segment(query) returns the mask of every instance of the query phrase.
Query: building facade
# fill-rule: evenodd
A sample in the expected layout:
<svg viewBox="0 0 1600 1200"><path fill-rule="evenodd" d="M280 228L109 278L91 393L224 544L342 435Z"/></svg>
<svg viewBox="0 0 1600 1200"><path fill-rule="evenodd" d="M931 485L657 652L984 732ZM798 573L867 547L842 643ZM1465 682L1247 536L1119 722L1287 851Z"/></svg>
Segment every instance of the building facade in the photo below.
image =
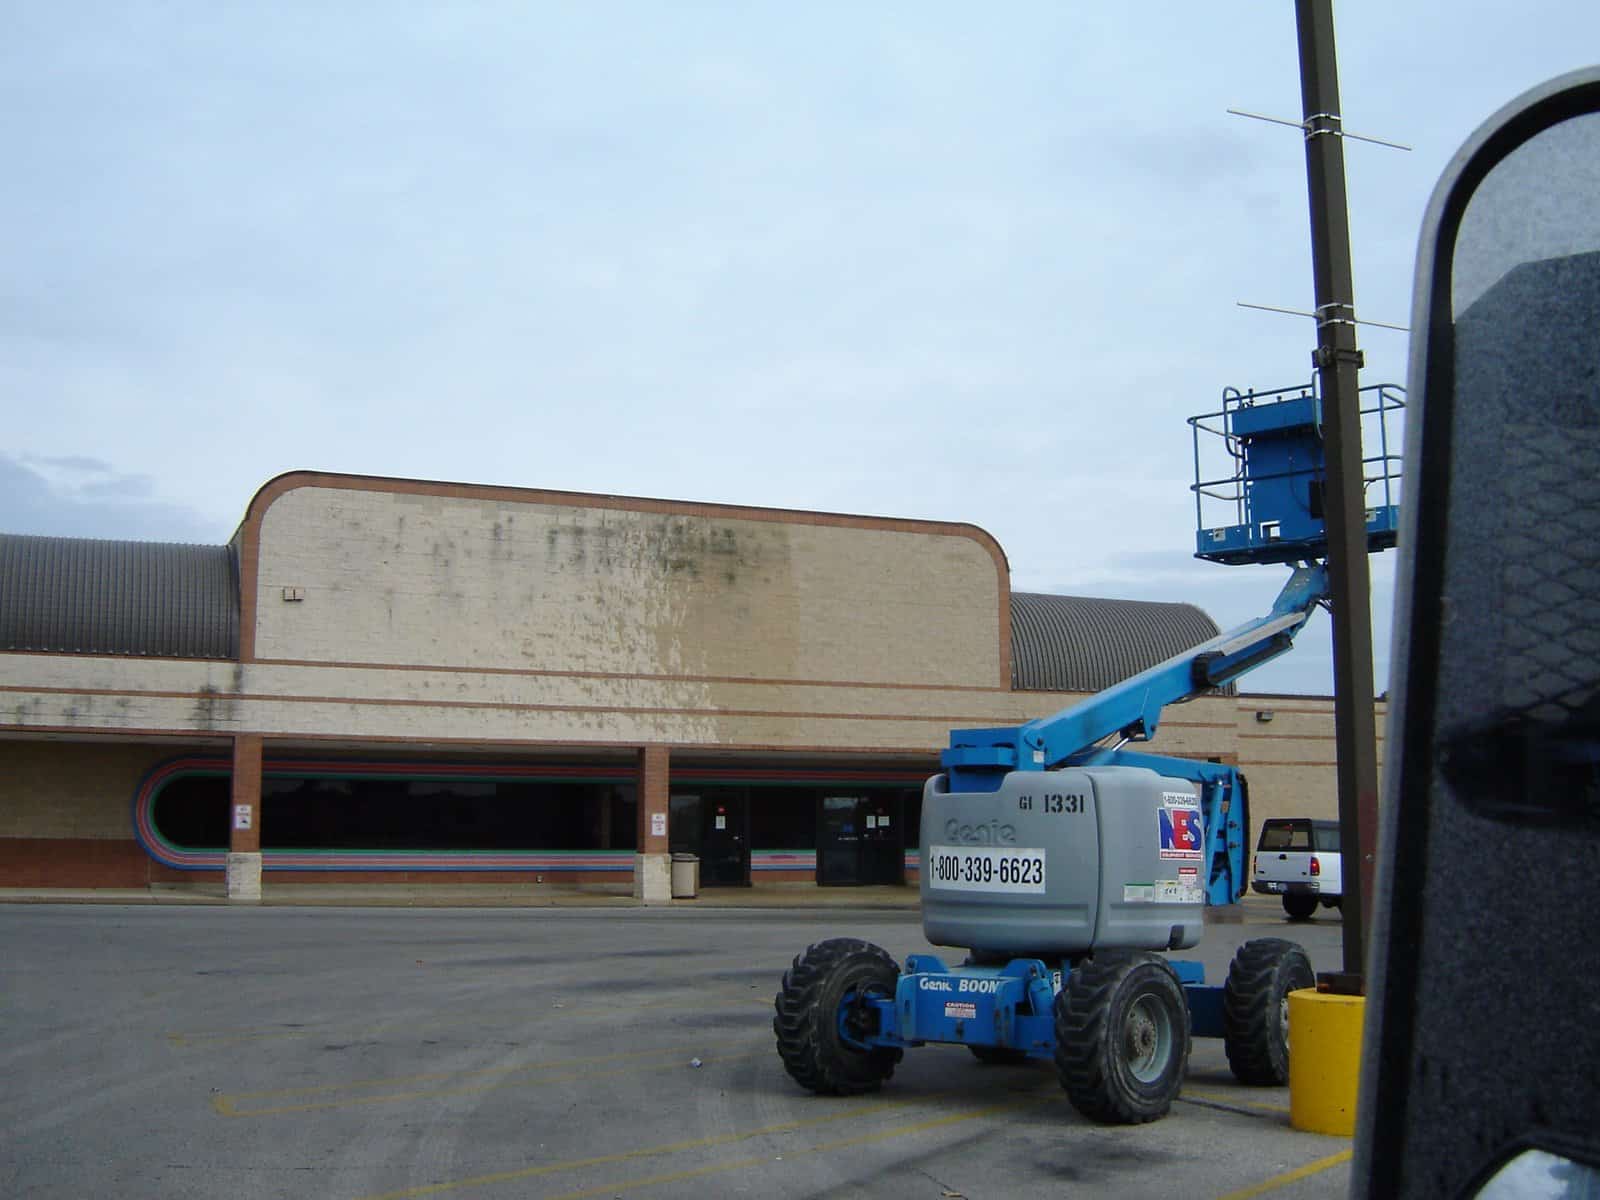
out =
<svg viewBox="0 0 1600 1200"><path fill-rule="evenodd" d="M1213 634L1216 627L1194 607L1012 593L1003 549L976 526L300 472L273 479L253 499L231 544L219 548L0 536L0 887L134 887L220 879L242 900L279 881L488 881L629 885L643 901L668 898L671 853L696 853L703 887L803 880L825 885L914 881L921 787L952 727L1014 724L1046 714ZM1237 763L1250 775L1255 816L1332 814L1335 805L1331 700L1215 694L1168 710L1153 751Z"/></svg>

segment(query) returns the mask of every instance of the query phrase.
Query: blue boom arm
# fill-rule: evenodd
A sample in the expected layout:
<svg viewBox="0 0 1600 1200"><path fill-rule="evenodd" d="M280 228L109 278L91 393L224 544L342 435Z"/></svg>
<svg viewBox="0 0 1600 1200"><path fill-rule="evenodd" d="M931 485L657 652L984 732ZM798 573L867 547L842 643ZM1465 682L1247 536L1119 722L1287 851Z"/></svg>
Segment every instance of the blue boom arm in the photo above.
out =
<svg viewBox="0 0 1600 1200"><path fill-rule="evenodd" d="M1164 707L1226 684L1290 649L1294 638L1329 592L1326 566L1318 563L1297 567L1273 604L1271 611L1056 714L1013 727L952 730L949 747L940 755L952 792L996 791L1005 775L1014 771L1043 771L1070 765L1092 765L1114 761L1096 744L1116 735L1124 741L1146 741L1155 733ZM1169 775L1180 760L1161 759ZM1210 764L1182 764L1194 770Z"/></svg>
<svg viewBox="0 0 1600 1200"><path fill-rule="evenodd" d="M1328 578L1324 563L1297 567L1268 613L1172 658L1054 715L1014 727L955 730L941 758L951 792L979 793L997 791L1007 773L1077 766L1147 767L1166 777L1187 779L1197 785L1203 814L1205 875L1203 886L1207 904L1231 905L1244 890L1249 817L1245 777L1229 765L1123 751L1123 743L1148 740L1155 733L1164 707L1224 685L1288 650L1315 608L1328 597ZM1120 739L1114 747L1100 744L1112 736Z"/></svg>

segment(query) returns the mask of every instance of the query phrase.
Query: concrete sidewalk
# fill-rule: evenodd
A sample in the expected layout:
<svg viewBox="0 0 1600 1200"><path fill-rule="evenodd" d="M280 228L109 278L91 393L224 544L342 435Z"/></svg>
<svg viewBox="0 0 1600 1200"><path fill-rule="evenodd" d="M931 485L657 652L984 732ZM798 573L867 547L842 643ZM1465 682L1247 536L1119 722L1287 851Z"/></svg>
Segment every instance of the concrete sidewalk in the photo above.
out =
<svg viewBox="0 0 1600 1200"><path fill-rule="evenodd" d="M260 906L418 907L641 907L629 884L570 885L554 884L271 884L264 882ZM919 904L917 887L823 887L807 882L704 889L693 899L678 899L650 907L749 908L830 907L915 910ZM222 883L201 884L164 884L122 889L0 888L0 903L36 904L41 903L139 905L228 905Z"/></svg>
<svg viewBox="0 0 1600 1200"><path fill-rule="evenodd" d="M265 883L259 906L460 908L641 907L628 884L571 885L553 884L275 884ZM917 886L820 887L810 881L702 889L697 897L650 906L695 909L835 908L915 911L921 906ZM225 906L229 904L220 883L164 884L122 889L0 888L0 904L73 904ZM1247 895L1238 905L1206 909L1207 924L1281 919L1282 911L1276 898ZM1323 912L1324 921L1337 915Z"/></svg>

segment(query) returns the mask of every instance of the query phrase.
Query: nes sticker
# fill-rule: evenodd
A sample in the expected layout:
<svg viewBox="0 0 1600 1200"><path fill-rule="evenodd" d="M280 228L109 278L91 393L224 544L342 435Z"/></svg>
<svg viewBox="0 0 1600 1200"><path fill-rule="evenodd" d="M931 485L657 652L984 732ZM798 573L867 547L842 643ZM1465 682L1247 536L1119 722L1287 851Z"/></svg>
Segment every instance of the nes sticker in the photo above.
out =
<svg viewBox="0 0 1600 1200"><path fill-rule="evenodd" d="M977 1015L977 1006L973 1002L947 1001L944 1005L944 1014L946 1018L961 1020L975 1019Z"/></svg>
<svg viewBox="0 0 1600 1200"><path fill-rule="evenodd" d="M1164 860L1198 862L1202 860L1202 834L1201 811L1193 795L1179 792L1163 792L1162 806L1157 812L1159 828L1159 857Z"/></svg>

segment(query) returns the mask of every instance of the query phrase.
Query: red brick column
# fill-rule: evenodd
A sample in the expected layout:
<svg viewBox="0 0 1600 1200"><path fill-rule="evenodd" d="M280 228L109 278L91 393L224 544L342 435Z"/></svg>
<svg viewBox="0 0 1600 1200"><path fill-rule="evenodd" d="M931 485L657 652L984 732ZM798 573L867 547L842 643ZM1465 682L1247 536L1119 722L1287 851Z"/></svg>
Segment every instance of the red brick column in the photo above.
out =
<svg viewBox="0 0 1600 1200"><path fill-rule="evenodd" d="M640 749L637 756L638 829L634 879L634 896L645 904L670 902L671 896L670 861L668 834L670 783L670 753L666 746L647 746Z"/></svg>
<svg viewBox="0 0 1600 1200"><path fill-rule="evenodd" d="M263 740L260 735L248 734L234 737L232 781L229 815L230 839L226 876L226 891L228 900L246 902L259 901L261 894L261 867L260 837Z"/></svg>

